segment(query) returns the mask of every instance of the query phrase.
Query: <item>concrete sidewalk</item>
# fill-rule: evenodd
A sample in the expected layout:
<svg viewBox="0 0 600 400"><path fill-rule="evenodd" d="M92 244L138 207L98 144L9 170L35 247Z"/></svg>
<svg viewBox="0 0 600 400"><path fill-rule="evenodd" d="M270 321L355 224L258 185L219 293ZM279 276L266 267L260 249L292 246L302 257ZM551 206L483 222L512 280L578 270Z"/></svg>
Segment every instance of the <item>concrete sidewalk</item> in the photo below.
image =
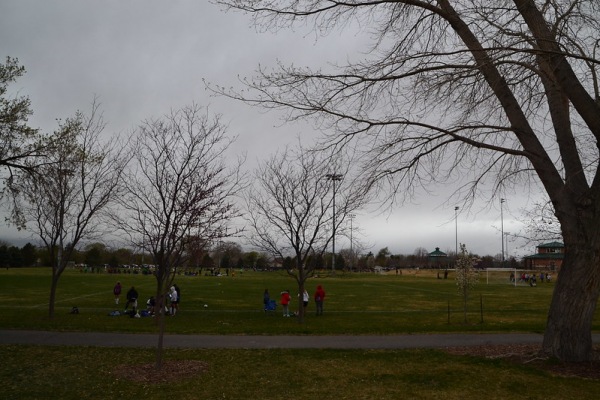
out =
<svg viewBox="0 0 600 400"><path fill-rule="evenodd" d="M165 348L200 348L213 349L217 348L264 349L297 349L301 348L322 349L388 349L433 348L506 344L542 344L543 335L539 334L520 333L498 334L462 334L420 334L388 335L382 336L374 335L354 336L335 335L313 336L262 336L240 335L164 335L164 344ZM84 332L67 332L0 330L0 345L13 344L55 346L129 347L153 347L157 345L158 334L135 334ZM600 334L593 334L593 343L600 343Z"/></svg>

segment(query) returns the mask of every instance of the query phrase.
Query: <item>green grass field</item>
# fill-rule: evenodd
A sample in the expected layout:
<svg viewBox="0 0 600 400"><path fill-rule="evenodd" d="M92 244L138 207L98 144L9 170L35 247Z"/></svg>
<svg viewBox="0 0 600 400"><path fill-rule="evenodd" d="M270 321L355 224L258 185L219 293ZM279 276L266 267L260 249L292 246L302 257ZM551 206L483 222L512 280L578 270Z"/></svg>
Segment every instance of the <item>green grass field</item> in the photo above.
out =
<svg viewBox="0 0 600 400"><path fill-rule="evenodd" d="M209 365L208 371L192 378L166 384L134 383L113 372L116 365L135 365L154 362L154 349L86 348L0 345L0 399L84 398L191 399L425 399L437 398L469 400L485 396L495 399L596 399L600 390L600 381L554 376L533 366L511 364L507 361L450 355L433 349L384 351L362 350L231 350L167 349L166 360L202 360ZM266 287L274 295L287 288L296 293L293 280L282 273L238 272L235 277L180 277L176 280L182 291L181 310L177 316L167 319L167 333L228 334L371 334L463 332L542 332L554 284L541 283L536 287L509 285L508 277L498 276L486 285L486 277L473 289L468 306L468 324L463 323L462 303L452 276L445 280L428 271L404 271L403 275L341 274L310 279L308 287L310 293L321 283L327 292L324 317L313 316L314 305L310 303L306 323L298 324L296 318L282 318L280 312L265 314L262 310L262 293ZM120 279L125 289L134 284L143 301L154 292L155 282L153 276L96 274L67 271L61 279L58 290L56 319L49 320L47 312L50 278L48 269L0 270L0 329L137 332L157 332L153 318L109 317L109 312L115 309L111 287ZM600 319L597 314L593 330L600 331ZM74 305L81 311L77 316L68 313Z"/></svg>
<svg viewBox="0 0 600 400"><path fill-rule="evenodd" d="M294 319L280 318L280 311L267 316L262 310L262 293L266 287L275 299L283 289L289 289L296 294L295 282L283 272L237 272L235 277L180 276L176 281L182 290L180 310L177 317L168 319L167 331L172 333L225 334L379 334L429 332L508 332L512 331L543 332L554 283L542 283L533 288L525 285L515 287L508 284L508 278L495 280L493 284L486 284L485 276L472 291L468 305L468 324L464 323L462 298L458 295L454 279L437 279L435 273L430 271L405 271L403 275L341 274L310 279L308 289L312 294L317 284L322 284L327 292L325 307L326 318L315 318L313 302L309 306L305 323L301 325ZM117 280L121 281L125 292L132 284L139 290L141 306L156 288L153 276L128 274L84 273L68 269L62 276L57 293L56 316L51 322L47 314L50 276L47 269L0 270L0 327L19 329L38 329L84 331L155 332L153 318L132 319L125 317L108 317L111 310L122 310L125 294L121 295L121 304L117 307L113 302L112 288ZM73 306L78 306L80 315L68 314ZM596 318L594 328L600 331L600 318ZM292 310L297 307L297 297L293 295Z"/></svg>

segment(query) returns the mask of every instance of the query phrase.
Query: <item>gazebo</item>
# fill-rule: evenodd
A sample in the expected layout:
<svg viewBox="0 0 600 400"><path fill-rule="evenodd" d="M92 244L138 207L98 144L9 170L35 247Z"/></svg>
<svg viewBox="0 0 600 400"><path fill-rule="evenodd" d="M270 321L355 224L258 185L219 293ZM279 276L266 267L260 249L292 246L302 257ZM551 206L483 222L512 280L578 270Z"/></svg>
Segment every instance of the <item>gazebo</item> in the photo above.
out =
<svg viewBox="0 0 600 400"><path fill-rule="evenodd" d="M439 247L435 247L435 251L429 253L428 256L428 263L430 267L436 268L440 268L444 265L447 265L448 261L448 257L446 253L440 251Z"/></svg>

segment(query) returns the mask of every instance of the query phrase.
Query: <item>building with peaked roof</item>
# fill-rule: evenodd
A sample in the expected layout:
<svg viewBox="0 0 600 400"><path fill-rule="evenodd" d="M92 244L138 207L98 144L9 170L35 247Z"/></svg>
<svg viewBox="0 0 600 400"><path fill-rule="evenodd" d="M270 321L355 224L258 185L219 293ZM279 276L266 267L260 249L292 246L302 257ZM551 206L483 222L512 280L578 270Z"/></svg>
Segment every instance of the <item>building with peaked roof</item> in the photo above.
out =
<svg viewBox="0 0 600 400"><path fill-rule="evenodd" d="M524 257L525 267L527 269L541 269L554 271L558 271L562 265L565 250L564 248L564 244L560 242L552 242L548 243L537 245L537 252L532 255Z"/></svg>
<svg viewBox="0 0 600 400"><path fill-rule="evenodd" d="M439 268L443 266L447 266L448 262L448 258L447 254L441 251L440 251L439 247L435 247L435 251L429 253L428 256L428 263L430 267L435 268Z"/></svg>

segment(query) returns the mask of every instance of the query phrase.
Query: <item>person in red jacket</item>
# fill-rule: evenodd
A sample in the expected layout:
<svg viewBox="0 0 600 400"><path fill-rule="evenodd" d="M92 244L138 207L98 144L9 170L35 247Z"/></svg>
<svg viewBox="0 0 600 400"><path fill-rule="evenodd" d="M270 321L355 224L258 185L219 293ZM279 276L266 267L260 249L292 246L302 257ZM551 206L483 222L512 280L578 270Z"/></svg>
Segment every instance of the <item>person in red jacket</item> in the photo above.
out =
<svg viewBox="0 0 600 400"><path fill-rule="evenodd" d="M284 290L286 291L281 292L281 300L280 302L282 306L283 310L283 315L284 317L288 317L290 316L289 312L289 308L290 296L289 290Z"/></svg>
<svg viewBox="0 0 600 400"><path fill-rule="evenodd" d="M318 285L314 297L316 305L316 315L323 315L323 304L325 296L325 292L321 285Z"/></svg>

